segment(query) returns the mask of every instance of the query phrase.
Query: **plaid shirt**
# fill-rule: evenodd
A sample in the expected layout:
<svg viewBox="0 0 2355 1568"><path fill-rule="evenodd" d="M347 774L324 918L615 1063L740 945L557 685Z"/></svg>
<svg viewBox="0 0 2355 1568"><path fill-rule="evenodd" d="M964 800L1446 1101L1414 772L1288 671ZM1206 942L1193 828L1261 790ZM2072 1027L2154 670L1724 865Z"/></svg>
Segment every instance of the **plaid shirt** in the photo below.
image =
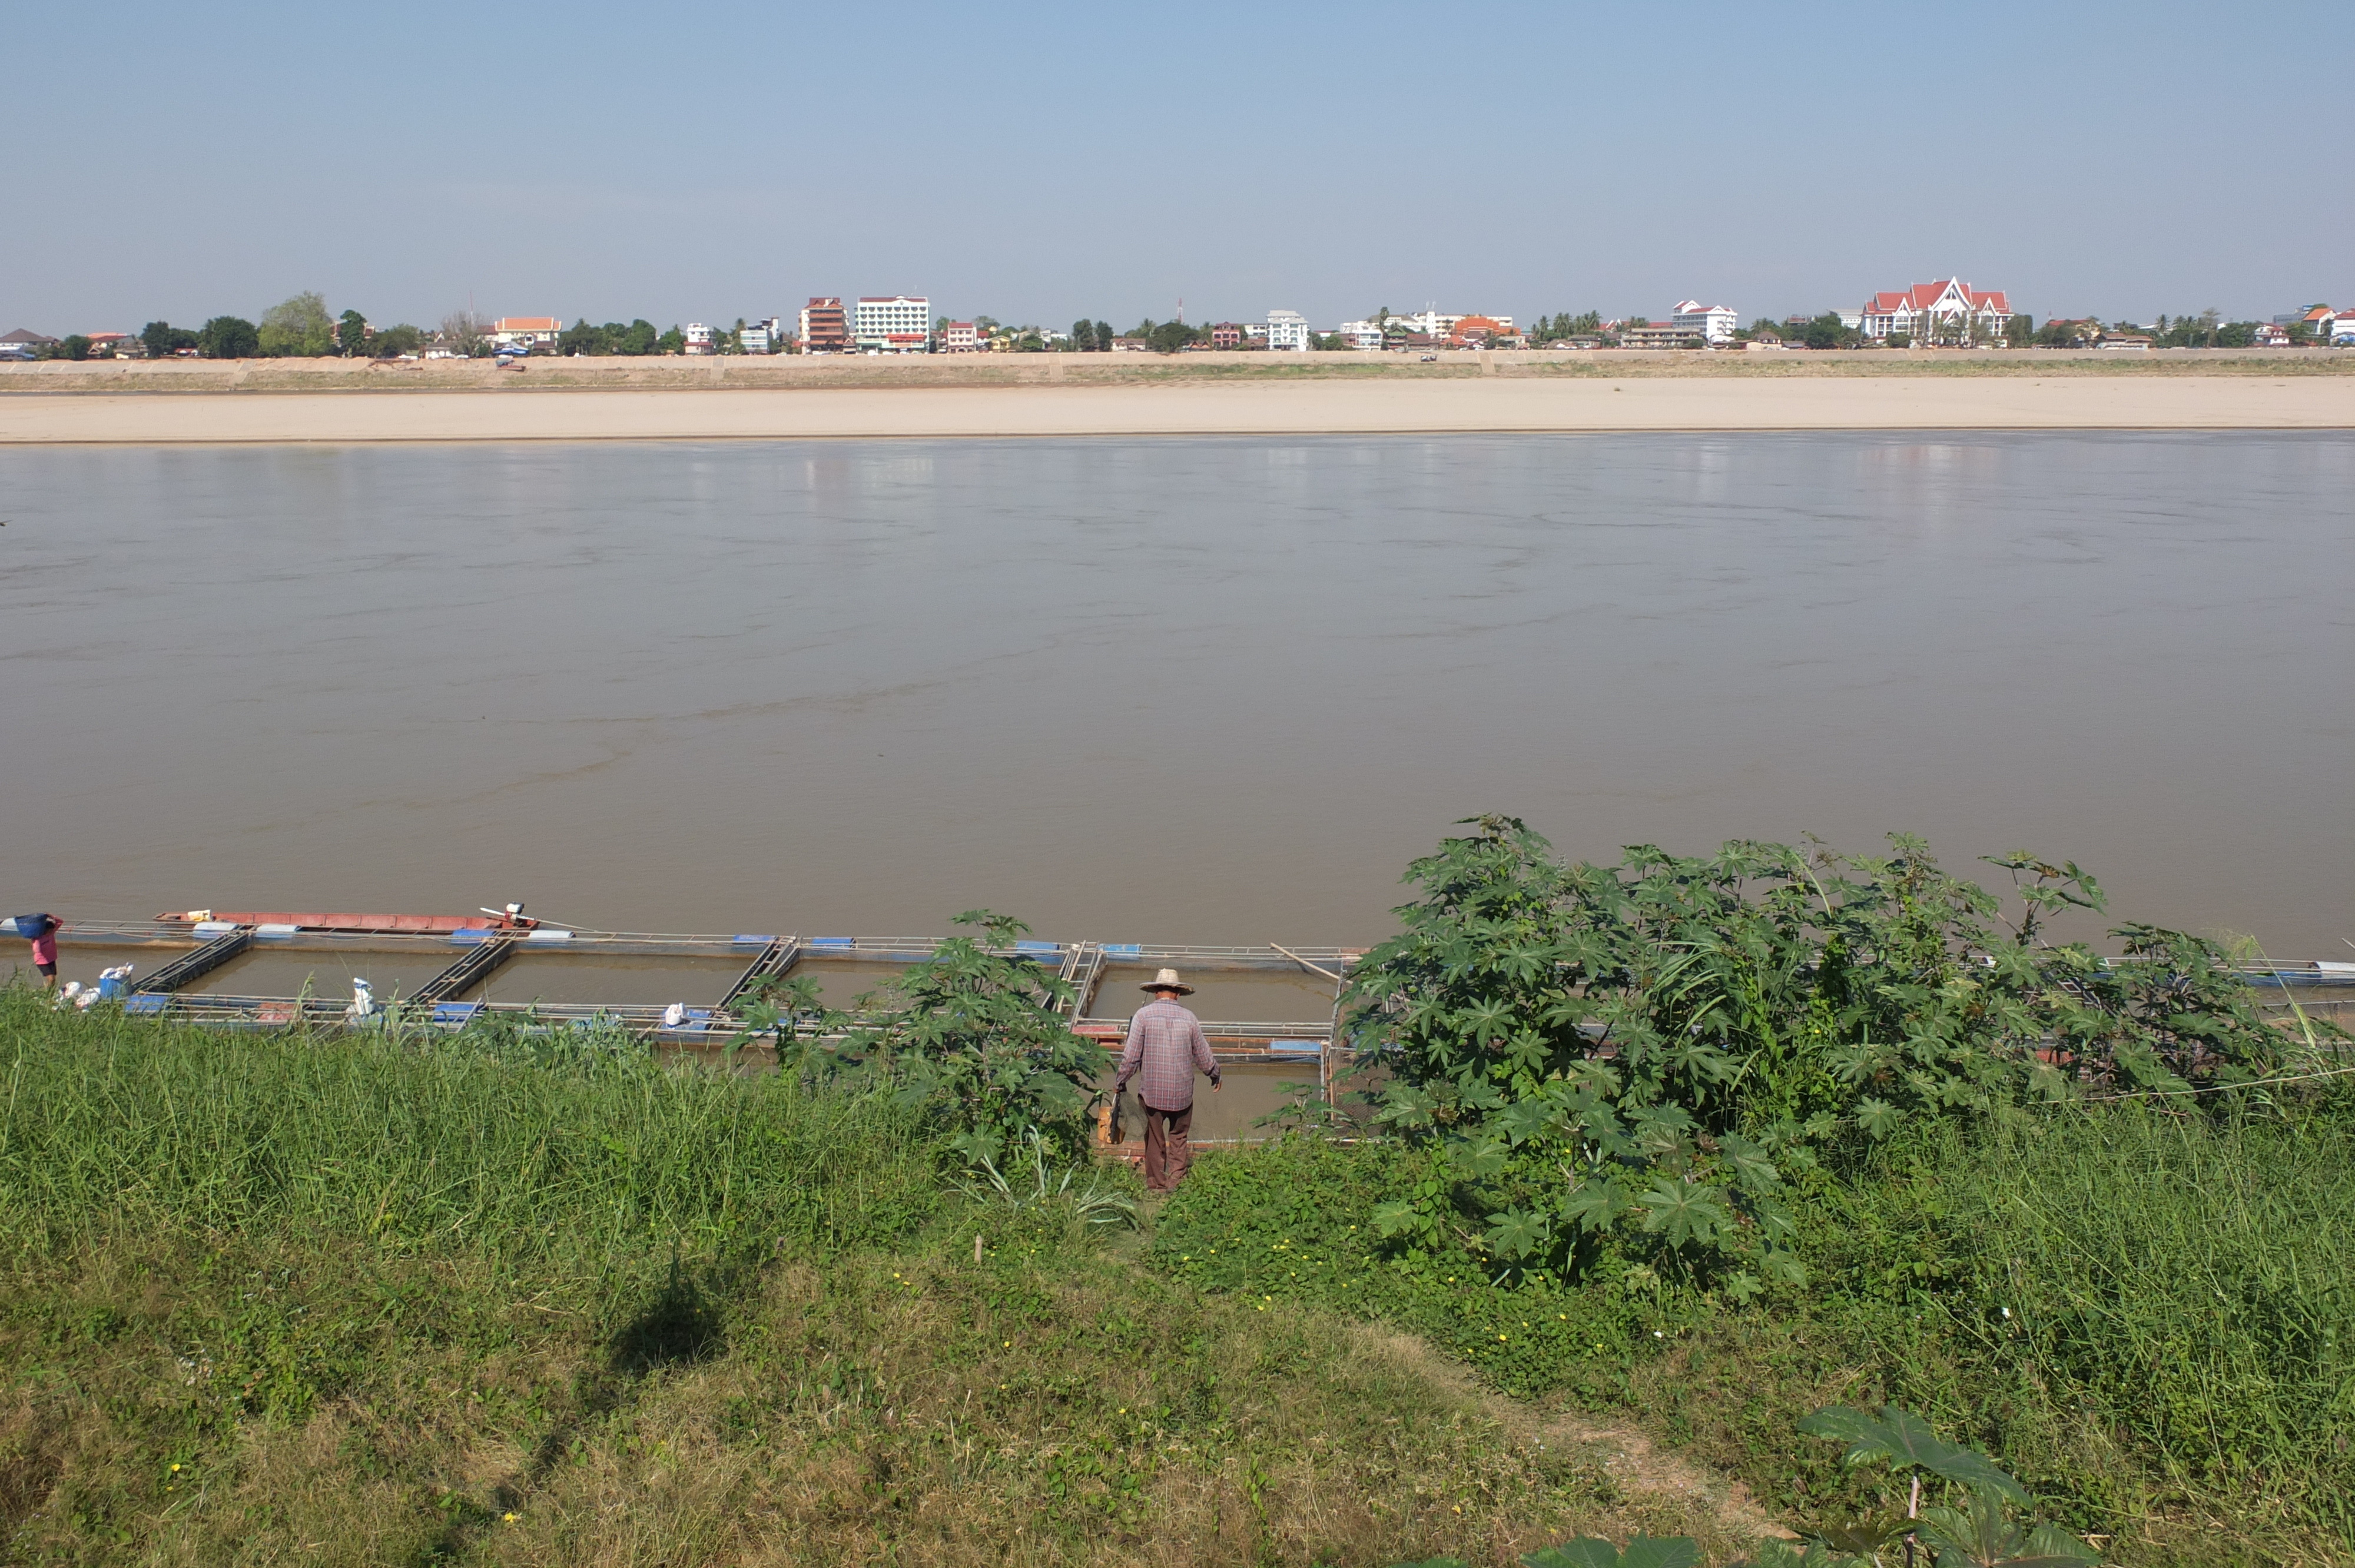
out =
<svg viewBox="0 0 2355 1568"><path fill-rule="evenodd" d="M1194 1075L1198 1069L1218 1085L1220 1072L1194 1013L1175 1001L1158 1000L1141 1008L1132 1019L1115 1083L1116 1095L1142 1070L1141 1098L1149 1108L1175 1113L1191 1107L1194 1097Z"/></svg>

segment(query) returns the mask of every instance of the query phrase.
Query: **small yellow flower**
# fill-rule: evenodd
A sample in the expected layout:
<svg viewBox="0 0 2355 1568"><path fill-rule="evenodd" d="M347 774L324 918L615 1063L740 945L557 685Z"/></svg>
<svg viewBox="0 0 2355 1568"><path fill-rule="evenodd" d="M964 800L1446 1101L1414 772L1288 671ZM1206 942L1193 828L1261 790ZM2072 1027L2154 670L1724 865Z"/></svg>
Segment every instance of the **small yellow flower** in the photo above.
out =
<svg viewBox="0 0 2355 1568"><path fill-rule="evenodd" d="M520 1516L512 1510L503 1514L502 1518L504 1522L510 1524L517 1523Z"/></svg>
<svg viewBox="0 0 2355 1568"><path fill-rule="evenodd" d="M1010 1348L1010 1340L1002 1342L1002 1348Z"/></svg>
<svg viewBox="0 0 2355 1568"><path fill-rule="evenodd" d="M171 1471L176 1473L180 1471L183 1467L181 1464L176 1463L170 1467Z"/></svg>

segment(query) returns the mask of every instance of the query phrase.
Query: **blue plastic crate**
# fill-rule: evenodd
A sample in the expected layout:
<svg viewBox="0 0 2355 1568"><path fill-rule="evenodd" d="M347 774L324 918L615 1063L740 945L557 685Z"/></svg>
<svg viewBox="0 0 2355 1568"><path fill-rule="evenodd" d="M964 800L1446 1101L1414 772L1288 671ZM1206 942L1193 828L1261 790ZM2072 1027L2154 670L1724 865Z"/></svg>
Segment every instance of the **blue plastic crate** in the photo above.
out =
<svg viewBox="0 0 2355 1568"><path fill-rule="evenodd" d="M434 1003L432 1021L436 1025L448 1024L464 1025L472 1021L481 1009L481 1003L444 1001Z"/></svg>
<svg viewBox="0 0 2355 1568"><path fill-rule="evenodd" d="M171 1000L169 993L153 992L133 994L124 1001L123 1007L125 1013L139 1014L160 1014L167 1010Z"/></svg>

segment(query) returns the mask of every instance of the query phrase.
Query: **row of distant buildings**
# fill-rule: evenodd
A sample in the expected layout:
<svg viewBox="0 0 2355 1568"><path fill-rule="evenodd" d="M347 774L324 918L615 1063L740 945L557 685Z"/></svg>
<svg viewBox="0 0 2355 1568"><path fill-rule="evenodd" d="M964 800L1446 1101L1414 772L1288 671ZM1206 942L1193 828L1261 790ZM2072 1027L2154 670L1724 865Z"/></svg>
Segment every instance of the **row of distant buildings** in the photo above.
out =
<svg viewBox="0 0 2355 1568"><path fill-rule="evenodd" d="M810 298L794 324L775 317L746 324L735 333L734 350L746 354L967 354L1010 345L1010 335L995 340L974 322L933 318L929 297L900 295ZM1307 351L1322 340L1359 351L1528 347L1511 315L1426 311L1342 323L1328 333L1316 333L1300 312L1272 310L1263 322L1214 323L1194 346L1218 350ZM1873 293L1859 309L1830 312L1864 342L1924 344L2000 341L2016 317L2009 294L1951 279ZM1662 319L1602 322L1595 334L1558 339L1572 346L1595 346L1607 337L1628 349L1723 348L1745 335L1778 339L1774 328L1744 335L1733 306L1681 300ZM2355 310L2322 305L2275 316L2255 329L2256 346L2286 346L2295 340L2355 345ZM563 328L557 317L499 318L487 334L495 346L512 349L553 348ZM718 334L702 323L684 329L686 354L718 353ZM1154 346L1142 337L1115 337L1102 345L1114 352L1144 352ZM0 350L50 342L21 330L0 338ZM1063 334L1040 329L1050 346L1068 341ZM91 341L123 339L123 334L102 334ZM1785 325L1802 325L1806 318L1794 316Z"/></svg>
<svg viewBox="0 0 2355 1568"><path fill-rule="evenodd" d="M1051 328L1004 329L992 323L935 317L928 296L812 296L794 320L773 316L725 330L693 322L665 345L696 356L719 353L845 355L972 354L1022 346L1145 352L1160 345L1141 336L1119 336L1082 326L1093 339L1082 345ZM1317 332L1299 312L1278 309L1258 322L1220 322L1180 335L1190 349L1298 352L1327 345L1368 352L1528 347L1531 341L1509 315L1423 311L1341 323L1329 332ZM1829 312L1854 338L1870 344L1968 344L2016 340L2019 319L2005 291L1977 289L1956 277L1871 294L1859 309ZM1594 322L1582 334L1542 323L1540 337L1553 346L1683 349L1777 345L1789 330L1812 324L1805 315L1742 328L1740 313L1731 305L1685 299L1659 319ZM2242 335L2257 346L2286 346L2295 342L2355 345L2355 310L2322 305L2277 316ZM565 328L558 317L504 317L489 323L483 336L501 353L557 352ZM0 336L0 358L42 358L60 342L21 328ZM2089 320L2051 322L2047 327L2083 326L2083 341L2110 347L2150 346L2129 333ZM76 351L99 356L145 352L138 337L109 332L83 334ZM433 339L421 346L425 358L461 357L472 345Z"/></svg>

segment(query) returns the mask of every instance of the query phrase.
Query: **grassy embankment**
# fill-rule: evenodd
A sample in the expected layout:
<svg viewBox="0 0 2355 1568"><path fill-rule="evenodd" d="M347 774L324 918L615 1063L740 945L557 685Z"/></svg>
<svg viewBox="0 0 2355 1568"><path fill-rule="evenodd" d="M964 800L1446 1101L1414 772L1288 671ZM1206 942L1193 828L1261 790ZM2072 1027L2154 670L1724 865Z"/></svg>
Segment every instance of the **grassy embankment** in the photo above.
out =
<svg viewBox="0 0 2355 1568"><path fill-rule="evenodd" d="M0 1557L32 1562L1268 1562L1383 1563L1444 1552L1487 1563L1573 1531L1700 1530L1722 1562L1738 1545L1700 1507L1631 1498L1589 1449L1532 1446L1366 1324L1412 1330L1533 1409L1636 1410L1651 1431L1746 1478L1781 1518L1821 1518L1870 1490L1790 1423L1822 1402L1891 1397L1998 1456L2123 1563L2351 1561L2355 1191L2343 1107L2216 1122L2118 1107L2055 1107L2039 1131L1931 1131L1849 1172L1815 1171L1794 1195L1812 1282L1740 1307L1626 1275L1582 1287L1503 1289L1382 1255L1363 1216L1413 1177L1413 1150L1303 1141L1204 1160L1140 1252L1050 1210L1025 1217L943 1196L936 1160L890 1105L583 1051L553 1060L498 1040L434 1044L214 1034L110 1016L59 1015L18 991L0 993Z"/></svg>
<svg viewBox="0 0 2355 1568"><path fill-rule="evenodd" d="M1324 1562L1374 1564L1444 1551L1487 1561L1583 1529L1686 1528L1676 1508L1625 1503L1591 1457L1522 1444L1382 1337L1315 1307L1266 1312L1139 1265L1133 1245L1076 1231L1066 1211L972 1210L950 1195L905 1116L878 1097L804 1095L782 1078L737 1079L594 1050L547 1060L508 1043L210 1033L105 1014L59 1014L15 989L0 1005L0 1561L99 1563Z"/></svg>
<svg viewBox="0 0 2355 1568"><path fill-rule="evenodd" d="M1821 1404L1899 1403L1932 1417L1942 1432L1998 1456L2072 1527L2106 1541L2115 1562L2200 1563L2355 1562L2355 1145L2343 1113L2222 1122L2115 1106L2057 1110L2040 1130L1940 1135L1846 1176L1818 1175L1794 1203L1811 1282L1741 1308L1672 1291L1641 1276L1581 1288L1496 1290L1471 1276L1403 1270L1383 1255L1362 1216L1417 1174L1407 1151L1299 1142L1206 1164L1159 1220L1156 1245L1183 1279L1278 1300L1319 1303L1401 1324L1470 1362L1498 1388L1598 1410L1635 1408L1667 1439L1743 1478L1780 1520L1837 1520L1872 1502L1870 1487L1792 1425Z"/></svg>

